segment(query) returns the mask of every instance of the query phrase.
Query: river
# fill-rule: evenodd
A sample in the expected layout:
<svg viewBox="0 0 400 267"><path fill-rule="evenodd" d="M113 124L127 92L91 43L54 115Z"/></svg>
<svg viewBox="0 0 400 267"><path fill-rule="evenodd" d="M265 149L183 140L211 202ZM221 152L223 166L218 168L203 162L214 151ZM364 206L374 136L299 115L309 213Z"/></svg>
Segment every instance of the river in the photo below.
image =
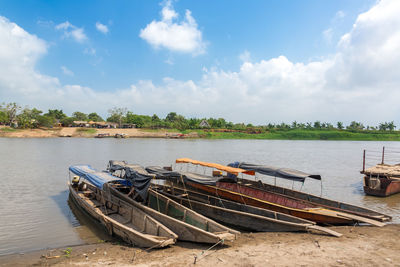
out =
<svg viewBox="0 0 400 267"><path fill-rule="evenodd" d="M225 164L236 161L245 161L295 169L322 175L322 195L326 197L370 208L393 216L393 222L400 223L400 194L385 198L378 198L364 195L362 187L362 176L359 172L362 167L362 149L379 151L383 146L400 151L400 142L313 141L251 140L215 140L131 139L46 138L40 139L0 138L0 204L0 255L25 252L39 249L75 245L107 238L97 231L92 232L93 225L83 220L80 215L75 216L68 203L67 179L69 166L75 164L89 164L96 169L103 170L110 159L123 160L145 166L156 165L165 166L172 165L179 170L182 166L173 164L176 158L183 157ZM319 195L321 191L321 182L309 179L303 185L296 183L277 181L277 185L283 185ZM269 182L274 183L274 178L264 178ZM399 159L391 159L400 163L400 153Z"/></svg>

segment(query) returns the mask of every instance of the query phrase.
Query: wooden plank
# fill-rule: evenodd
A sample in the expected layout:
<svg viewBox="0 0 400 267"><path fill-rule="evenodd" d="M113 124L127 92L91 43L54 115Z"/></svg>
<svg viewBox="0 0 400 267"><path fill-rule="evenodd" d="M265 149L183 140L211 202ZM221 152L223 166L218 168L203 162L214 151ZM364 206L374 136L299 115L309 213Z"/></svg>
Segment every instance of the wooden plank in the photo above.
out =
<svg viewBox="0 0 400 267"><path fill-rule="evenodd" d="M337 232L330 229L328 229L325 227L323 227L315 225L310 225L312 226L307 226L307 229L315 230L326 233L333 236L337 237L341 237L342 235L342 234Z"/></svg>

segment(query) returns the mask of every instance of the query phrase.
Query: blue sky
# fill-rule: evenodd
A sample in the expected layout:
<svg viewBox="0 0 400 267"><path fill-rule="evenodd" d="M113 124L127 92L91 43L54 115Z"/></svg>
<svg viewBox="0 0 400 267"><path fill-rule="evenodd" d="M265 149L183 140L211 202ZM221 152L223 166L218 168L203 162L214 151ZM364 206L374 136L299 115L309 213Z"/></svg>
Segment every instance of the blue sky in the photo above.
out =
<svg viewBox="0 0 400 267"><path fill-rule="evenodd" d="M0 102L16 102L45 110L49 108L61 108L69 114L77 110L88 112L95 111L105 116L108 109L117 106L126 107L136 113L164 116L172 110L189 117L224 117L232 121L258 123L320 120L329 122L358 120L371 124L398 119L398 108L391 105L398 90L398 65L394 59L399 58L399 21L394 11L400 12L397 1L237 1L33 1L11 1L1 0L0 5L0 44L6 55L0 55L0 65L8 66L6 73L0 74ZM14 27L20 28L25 34L15 36ZM369 103L375 106L364 111L362 103Z"/></svg>

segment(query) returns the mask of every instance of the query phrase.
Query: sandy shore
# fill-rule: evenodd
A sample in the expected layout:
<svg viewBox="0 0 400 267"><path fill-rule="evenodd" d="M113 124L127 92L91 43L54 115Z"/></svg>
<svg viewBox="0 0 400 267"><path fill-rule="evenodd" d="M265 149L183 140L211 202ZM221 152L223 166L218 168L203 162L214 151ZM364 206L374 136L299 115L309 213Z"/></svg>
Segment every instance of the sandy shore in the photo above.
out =
<svg viewBox="0 0 400 267"><path fill-rule="evenodd" d="M166 266L300 266L400 266L400 225L391 224L381 228L365 226L357 227L333 227L334 230L344 234L339 238L315 234L299 233L244 233L235 241L204 252L210 246L184 242L180 242L168 248L147 251L117 243L103 243L71 247L69 253L64 250L68 248L38 251L25 254L8 255L0 257L0 266L24 266L28 265L41 266ZM194 263L195 256L199 256L195 265Z"/></svg>
<svg viewBox="0 0 400 267"><path fill-rule="evenodd" d="M42 138L65 137L81 137L92 138L99 134L108 134L113 137L116 134L123 134L127 137L138 138L173 138L177 137L181 133L177 132L173 132L161 129L156 131L148 131L140 129L131 128L127 129L100 129L90 128L91 132L85 131L86 128L70 127L63 127L48 129L16 129L14 130L4 126L0 126L0 137L19 138ZM195 133L191 133L185 136L187 138L196 138L199 136Z"/></svg>

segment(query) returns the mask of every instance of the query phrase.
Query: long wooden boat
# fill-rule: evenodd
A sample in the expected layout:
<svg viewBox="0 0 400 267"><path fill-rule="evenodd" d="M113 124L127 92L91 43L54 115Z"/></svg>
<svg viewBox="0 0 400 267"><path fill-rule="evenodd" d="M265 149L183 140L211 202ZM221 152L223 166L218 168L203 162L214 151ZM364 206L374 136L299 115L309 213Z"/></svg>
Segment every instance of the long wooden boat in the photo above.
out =
<svg viewBox="0 0 400 267"><path fill-rule="evenodd" d="M269 192L278 196L282 196L291 199L297 200L308 205L312 205L316 207L328 208L329 209L352 214L363 217L369 218L375 220L384 222L392 220L391 216L386 215L366 208L337 201L294 190L265 183L259 180L257 181L246 179L238 178L237 183L243 186L249 187Z"/></svg>
<svg viewBox="0 0 400 267"><path fill-rule="evenodd" d="M248 231L267 232L285 232L308 231L314 230L338 237L342 236L341 234L329 229L315 225L315 222L308 221L300 218L264 209L246 205L193 191L171 185L153 185L152 188L183 205L192 209L206 216L224 224Z"/></svg>
<svg viewBox="0 0 400 267"><path fill-rule="evenodd" d="M141 210L126 202L111 196L106 199L102 190L86 182L80 182L80 184L73 185L68 183L70 194L74 202L93 218L102 224L106 227L110 235L115 235L121 238L126 242L139 247L163 247L174 244L178 236L168 228L157 221Z"/></svg>
<svg viewBox="0 0 400 267"><path fill-rule="evenodd" d="M213 182L217 188L226 190L247 196L256 200L261 200L265 202L261 205L273 210L289 214L320 223L333 224L349 224L357 222L363 222L378 226L382 226L385 224L374 219L342 211L335 210L310 202L302 201L298 199L256 188L243 186L240 184L236 183L238 173L254 175L257 170L268 173L273 173L288 179L298 179L303 180L307 177L313 177L320 180L320 175L310 175L299 171L288 169L282 169L265 166L258 166L251 164L245 164L249 169L236 168L244 164L239 163L226 166L218 164L199 161L186 158L176 159L176 163L189 163L213 168L224 171L234 176L231 182L223 182L224 177L220 177L213 179L207 176L201 177L201 175L192 174L188 173L186 180L199 189L200 186L203 190L216 191L209 188L205 188L206 182ZM239 197L230 196L243 202L243 196Z"/></svg>
<svg viewBox="0 0 400 267"><path fill-rule="evenodd" d="M159 221L177 234L180 240L204 243L216 243L222 240L229 241L236 239L236 236L241 233L218 223L186 207L151 189L148 190L147 198L144 202L147 206L138 202L130 197L129 193L131 189L127 187L116 184L105 184L105 190L141 210Z"/></svg>
<svg viewBox="0 0 400 267"><path fill-rule="evenodd" d="M267 196L265 200L263 195L267 195L266 192L243 187L236 183L224 183L225 187L221 187L222 183L218 183L218 186L205 185L198 183L187 181L185 183L186 187L190 187L191 189L200 190L209 194L231 200L248 205L259 207L287 214L315 222L319 224L332 225L346 225L363 222L378 226L384 226L384 223L351 214L331 210L324 208L309 207L305 205L301 206L298 202L293 201L292 203L295 207L288 206L288 202L282 198L283 202L279 203L270 202Z"/></svg>

